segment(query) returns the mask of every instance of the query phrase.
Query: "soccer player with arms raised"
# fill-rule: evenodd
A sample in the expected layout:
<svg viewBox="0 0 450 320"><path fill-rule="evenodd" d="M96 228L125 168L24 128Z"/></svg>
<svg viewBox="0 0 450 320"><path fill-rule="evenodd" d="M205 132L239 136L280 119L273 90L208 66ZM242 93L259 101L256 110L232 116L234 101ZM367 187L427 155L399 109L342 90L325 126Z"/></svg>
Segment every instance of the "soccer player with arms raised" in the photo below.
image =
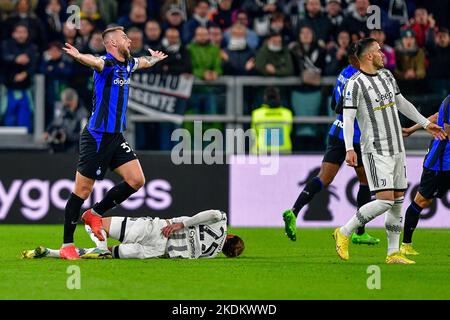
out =
<svg viewBox="0 0 450 320"><path fill-rule="evenodd" d="M81 135L80 142L80 150L74 188L65 207L64 242L60 250L61 258L66 259L80 259L73 241L73 236L83 203L92 192L95 181L103 179L108 168L121 176L124 180L109 190L102 201L97 203L83 214L82 218L99 240L104 240L101 217L106 211L121 203L143 186L145 181L143 172L135 153L126 141L122 133L126 128L126 112L131 74L136 70L148 68L167 57L164 53L149 49L150 56L134 58L130 54L130 47L131 41L124 32L122 27L114 27L105 30L102 35L107 54L101 57L81 53L74 47L67 43L63 49L67 54L77 61L94 69L94 93L92 114Z"/></svg>
<svg viewBox="0 0 450 320"><path fill-rule="evenodd" d="M336 250L340 258L344 260L349 260L348 246L351 234L359 227L366 224L381 214L385 213L385 225L387 233L388 249L386 263L393 264L411 264L415 262L406 258L399 250L399 240L402 227L401 207L407 187L406 166L406 160L402 134L398 111L427 130L435 137L439 139L444 139L446 135L442 128L422 116L412 104L403 97L391 72L384 68L383 59L383 54L379 45L374 38L366 38L359 41L357 45L356 55L360 63L360 69L349 80L344 91L343 117L344 121L344 138L347 152L346 157L346 163L353 167L357 165L357 156L353 146L354 120L357 119L361 129L361 140L362 157L371 192L375 194L375 200L366 204L359 209L346 225L334 231L333 236L336 242Z"/></svg>

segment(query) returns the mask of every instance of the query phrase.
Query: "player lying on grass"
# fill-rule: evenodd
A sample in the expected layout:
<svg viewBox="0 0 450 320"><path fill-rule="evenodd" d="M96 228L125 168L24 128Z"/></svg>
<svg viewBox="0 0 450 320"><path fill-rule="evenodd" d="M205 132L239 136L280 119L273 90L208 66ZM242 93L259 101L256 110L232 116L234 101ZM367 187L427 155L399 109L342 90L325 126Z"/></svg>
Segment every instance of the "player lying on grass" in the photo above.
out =
<svg viewBox="0 0 450 320"><path fill-rule="evenodd" d="M145 217L141 218L113 217L102 218L102 234L105 240L99 240L88 225L85 226L87 232L96 244L96 248L84 249L78 248L77 250L81 258L128 258L132 259L163 258L187 258L191 259L216 257L222 251L226 257L236 257L242 254L245 247L243 241L240 237L227 233L227 215L219 210L207 210L190 217L178 217L170 219L165 219ZM35 249L22 252L23 258L61 257L59 250L54 250L42 247ZM107 246L107 237L118 240L121 244L110 247Z"/></svg>
<svg viewBox="0 0 450 320"><path fill-rule="evenodd" d="M433 138L423 164L423 170L419 187L414 199L406 211L405 218L404 231L402 244L399 250L406 255L418 255L418 253L412 246L412 238L414 231L417 226L422 210L430 206L434 198L441 198L446 195L450 187L450 146L448 138L441 140ZM439 112L429 118L431 122L435 123L444 128L445 132L450 136L450 96L449 94L440 106ZM416 125L410 128L403 129L403 136L407 137L419 129L420 125Z"/></svg>

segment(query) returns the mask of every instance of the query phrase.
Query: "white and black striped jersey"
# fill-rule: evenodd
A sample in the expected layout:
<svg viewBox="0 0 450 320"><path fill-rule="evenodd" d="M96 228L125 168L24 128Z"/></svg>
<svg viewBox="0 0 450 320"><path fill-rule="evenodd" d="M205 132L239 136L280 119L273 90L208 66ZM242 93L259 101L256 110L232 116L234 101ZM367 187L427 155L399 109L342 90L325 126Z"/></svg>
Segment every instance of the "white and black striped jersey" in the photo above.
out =
<svg viewBox="0 0 450 320"><path fill-rule="evenodd" d="M218 218L202 224L192 226L173 233L169 238L167 242L166 252L170 258L186 258L190 259L205 258L213 258L221 252L227 236L227 217L225 213L218 211L217 212L219 216ZM191 217L178 217L170 220L175 223L183 222Z"/></svg>
<svg viewBox="0 0 450 320"><path fill-rule="evenodd" d="M359 71L352 76L347 83L345 88L344 109L357 109L356 117L361 130L361 149L363 153L376 153L382 155L394 155L404 151L404 146L400 121L396 101L396 97L400 92L398 85L391 72L386 69L381 69L376 74L372 75Z"/></svg>

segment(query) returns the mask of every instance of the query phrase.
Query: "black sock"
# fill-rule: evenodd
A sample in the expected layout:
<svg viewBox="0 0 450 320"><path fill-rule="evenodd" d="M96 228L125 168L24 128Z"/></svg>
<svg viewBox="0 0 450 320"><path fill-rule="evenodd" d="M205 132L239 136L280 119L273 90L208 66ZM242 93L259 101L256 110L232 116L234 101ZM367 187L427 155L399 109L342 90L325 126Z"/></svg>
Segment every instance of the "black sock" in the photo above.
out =
<svg viewBox="0 0 450 320"><path fill-rule="evenodd" d="M423 209L418 204L413 201L408 208L405 215L405 223L404 228L403 243L412 243L412 238L414 231L417 226L418 222L420 218L420 214Z"/></svg>
<svg viewBox="0 0 450 320"><path fill-rule="evenodd" d="M323 189L323 184L320 179L316 176L306 184L305 188L302 191L298 197L293 207L293 212L297 218L298 214L302 208L312 200L316 193L317 193Z"/></svg>
<svg viewBox="0 0 450 320"><path fill-rule="evenodd" d="M371 201L371 193L368 185L364 185L360 184L360 185L357 196L357 203L358 209L360 208ZM357 228L356 235L361 235L365 233L365 227L364 225L362 226Z"/></svg>
<svg viewBox="0 0 450 320"><path fill-rule="evenodd" d="M71 193L66 205L65 210L64 233L64 243L74 243L74 234L79 217L81 208L84 202L84 200L73 193Z"/></svg>
<svg viewBox="0 0 450 320"><path fill-rule="evenodd" d="M134 189L124 181L111 188L107 193L104 198L101 202L94 204L93 210L98 214L102 216L106 213L106 211L112 208L126 200L130 196L138 190Z"/></svg>

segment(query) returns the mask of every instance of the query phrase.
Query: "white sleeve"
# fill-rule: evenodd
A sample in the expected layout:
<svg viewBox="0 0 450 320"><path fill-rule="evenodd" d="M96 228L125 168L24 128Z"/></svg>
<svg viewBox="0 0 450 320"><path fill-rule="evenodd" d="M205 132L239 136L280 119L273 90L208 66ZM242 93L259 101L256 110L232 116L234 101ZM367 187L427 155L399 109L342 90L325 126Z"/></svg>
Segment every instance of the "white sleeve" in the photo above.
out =
<svg viewBox="0 0 450 320"><path fill-rule="evenodd" d="M206 210L184 220L183 223L186 227L188 227L201 224L209 223L213 223L226 219L226 214L218 210Z"/></svg>
<svg viewBox="0 0 450 320"><path fill-rule="evenodd" d="M354 150L353 144L354 130L354 122L356 117L358 105L360 104L360 88L358 83L353 80L349 80L346 85L343 94L345 95L344 99L343 108L343 121L344 139L346 147L346 151Z"/></svg>
<svg viewBox="0 0 450 320"><path fill-rule="evenodd" d="M354 132L354 123L356 116L357 110L353 109L344 109L343 112L343 123L344 129L343 127L344 132L343 132L346 149L346 151L353 150L354 150L353 142Z"/></svg>
<svg viewBox="0 0 450 320"><path fill-rule="evenodd" d="M408 118L413 121L425 128L430 124L430 121L427 119L421 114L418 111L414 106L413 104L409 102L406 98L404 98L402 94L397 94L396 97L397 106L399 111Z"/></svg>

